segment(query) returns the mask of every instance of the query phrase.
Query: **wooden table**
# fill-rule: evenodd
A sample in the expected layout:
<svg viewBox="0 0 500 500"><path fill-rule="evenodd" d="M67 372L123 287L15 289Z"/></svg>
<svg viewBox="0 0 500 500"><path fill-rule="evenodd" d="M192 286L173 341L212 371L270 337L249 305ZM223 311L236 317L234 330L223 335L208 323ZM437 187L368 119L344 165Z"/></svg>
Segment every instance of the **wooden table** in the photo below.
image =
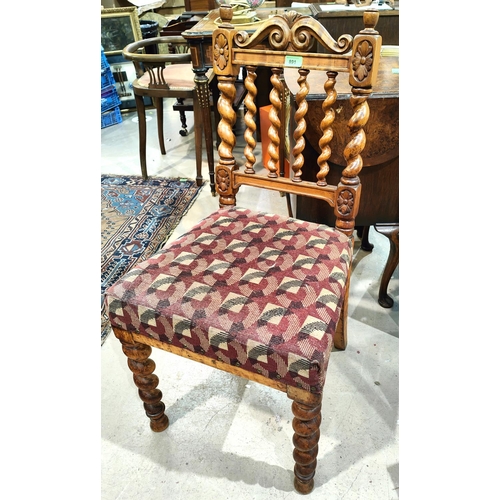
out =
<svg viewBox="0 0 500 500"><path fill-rule="evenodd" d="M362 238L362 248L370 251L373 247L368 240L368 227L373 225L377 231L389 238L390 244L390 254L382 276L379 291L379 303L384 307L392 307L394 301L387 294L388 283L399 261L399 64L399 57L382 55L377 82L369 102L370 110L370 119L365 129L367 137L366 147L362 154L364 167L360 174L362 186L362 195L360 209L355 222L365 230L359 229L358 233ZM323 85L325 78L322 72L312 71L308 78L310 85L310 92L308 97L309 111L306 117L307 129L305 135L303 178L307 180L315 180L317 161L320 151L317 145L322 133L319 126L324 115L321 107L324 97ZM352 108L349 101L350 91L346 74L338 74L337 83L338 98L335 105L334 138L331 144L332 151L337 151L337 144L343 145L339 152L332 155L327 182L337 185L342 171L346 164L341 152L349 137L339 132L345 128L339 125L352 117ZM303 199L298 197L296 217L306 220L324 223L332 226L336 223L333 212L327 204L319 200ZM295 80L296 70L285 70L285 81L293 97L298 88ZM383 53L393 52L383 48Z"/></svg>
<svg viewBox="0 0 500 500"><path fill-rule="evenodd" d="M312 16L319 20L332 35L335 38L344 33L356 34L363 26L363 9L352 7L348 10L342 10L328 11L322 10L320 2L310 6ZM396 9L392 8L389 10L379 10L379 18L376 28L382 37L384 45L399 45L399 8Z"/></svg>

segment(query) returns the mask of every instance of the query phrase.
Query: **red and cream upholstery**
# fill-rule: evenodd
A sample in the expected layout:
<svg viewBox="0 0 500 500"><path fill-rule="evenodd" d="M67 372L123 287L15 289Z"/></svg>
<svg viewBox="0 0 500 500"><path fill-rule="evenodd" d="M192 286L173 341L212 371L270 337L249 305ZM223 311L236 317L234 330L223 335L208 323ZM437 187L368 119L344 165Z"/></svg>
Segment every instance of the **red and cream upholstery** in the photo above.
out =
<svg viewBox="0 0 500 500"><path fill-rule="evenodd" d="M110 322L116 327L199 353L225 363L316 393L322 393L334 333L346 284L347 269L351 258L351 240L342 233L328 227L275 215L254 212L247 209L232 208L219 210L203 220L189 232L134 268L107 291L106 300Z"/></svg>

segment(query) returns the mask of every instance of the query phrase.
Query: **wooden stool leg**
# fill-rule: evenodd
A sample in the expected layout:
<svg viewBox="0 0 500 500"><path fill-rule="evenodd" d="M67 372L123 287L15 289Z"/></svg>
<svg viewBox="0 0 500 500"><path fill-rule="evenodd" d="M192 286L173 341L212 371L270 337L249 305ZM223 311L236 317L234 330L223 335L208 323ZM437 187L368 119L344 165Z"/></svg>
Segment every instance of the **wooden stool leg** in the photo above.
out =
<svg viewBox="0 0 500 500"><path fill-rule="evenodd" d="M312 401L308 403L294 399L292 406L292 410L294 417L292 424L294 431L293 441L294 447L293 456L296 464L294 470L295 477L294 482L294 486L297 491L302 494L306 494L311 492L314 486L314 477L317 463L318 443L320 435L321 412L321 396L311 397Z"/></svg>
<svg viewBox="0 0 500 500"><path fill-rule="evenodd" d="M155 99L155 105L157 117L157 124L158 138L161 152L162 156L166 154L166 151L164 139L164 117L163 98L159 97Z"/></svg>
<svg viewBox="0 0 500 500"><path fill-rule="evenodd" d="M145 107L144 103L143 96L135 94L139 129L139 150L141 170L143 179L147 179L148 178L146 162L146 124Z"/></svg>
<svg viewBox="0 0 500 500"><path fill-rule="evenodd" d="M390 250L388 259L385 267L382 276L379 288L379 294L378 301L381 306L385 308L391 308L395 301L388 295L387 291L390 279L399 262L399 225L389 224L376 224L375 229L381 234L382 234L388 238L390 242Z"/></svg>
<svg viewBox="0 0 500 500"><path fill-rule="evenodd" d="M150 419L150 426L153 431L160 432L164 430L168 427L169 423L168 417L164 414L165 406L161 400L162 393L157 387L159 380L153 372L156 366L153 360L149 359L152 350L150 346L144 344L134 343L130 343L120 338L119 339L122 345L122 349L128 360L128 365L133 374L133 379L135 384L139 390L139 395L144 404L145 413Z"/></svg>

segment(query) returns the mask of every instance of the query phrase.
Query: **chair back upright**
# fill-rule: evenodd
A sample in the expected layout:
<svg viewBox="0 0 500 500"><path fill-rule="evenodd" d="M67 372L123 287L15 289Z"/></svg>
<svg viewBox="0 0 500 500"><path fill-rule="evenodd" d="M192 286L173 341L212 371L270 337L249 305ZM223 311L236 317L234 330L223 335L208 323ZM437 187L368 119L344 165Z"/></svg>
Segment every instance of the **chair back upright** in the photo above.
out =
<svg viewBox="0 0 500 500"><path fill-rule="evenodd" d="M336 228L351 237L360 200L361 184L358 175L363 166L362 154L366 141L364 129L369 117L368 99L377 76L382 40L375 28L379 15L376 10L366 10L363 17L364 27L357 35L343 34L336 41L319 21L291 10L274 16L263 22L251 35L231 24L232 8L223 4L219 10L222 22L213 34L213 65L220 93L218 104L220 119L217 129L220 138L219 161L216 167L216 186L221 207L236 204L236 195L241 185L255 186L297 195L309 196L324 200L333 208L336 219ZM308 110L307 98L309 87L307 76L312 69L325 71L325 98L322 106L324 114L321 124L322 136L320 140L316 181L304 181L302 176L305 123L304 118ZM335 87L338 73L348 73L352 93L350 99L354 113L348 124L350 141L344 147L343 154L347 163L338 185L329 185L326 180L329 169L328 163L331 153L330 144L333 136L334 106L337 94ZM255 99L258 91L255 82L258 68L263 66L270 69L270 99L269 160L263 175L255 170L255 117L258 112ZM232 152L237 140L233 131L236 115L232 105L235 94L235 82L242 66L246 69L245 130L244 170L240 168ZM297 68L297 81L299 88L295 98L294 122L290 125L284 122L292 115L285 112L284 68ZM282 167L284 158L289 161L291 172L286 176ZM323 47L324 52L317 52L318 43Z"/></svg>

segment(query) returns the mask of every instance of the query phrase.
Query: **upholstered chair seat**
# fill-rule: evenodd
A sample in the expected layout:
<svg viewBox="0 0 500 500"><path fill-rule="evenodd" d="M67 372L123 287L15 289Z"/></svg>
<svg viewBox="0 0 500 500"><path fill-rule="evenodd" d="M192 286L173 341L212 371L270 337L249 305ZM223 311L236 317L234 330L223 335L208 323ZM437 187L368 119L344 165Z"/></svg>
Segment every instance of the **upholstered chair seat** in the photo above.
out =
<svg viewBox="0 0 500 500"><path fill-rule="evenodd" d="M342 233L328 227L275 215L253 212L247 209L221 209L202 221L186 234L135 268L106 292L110 321L113 326L140 334L217 360L312 392L321 393L340 309L339 297L344 296L351 253L350 239Z"/></svg>

